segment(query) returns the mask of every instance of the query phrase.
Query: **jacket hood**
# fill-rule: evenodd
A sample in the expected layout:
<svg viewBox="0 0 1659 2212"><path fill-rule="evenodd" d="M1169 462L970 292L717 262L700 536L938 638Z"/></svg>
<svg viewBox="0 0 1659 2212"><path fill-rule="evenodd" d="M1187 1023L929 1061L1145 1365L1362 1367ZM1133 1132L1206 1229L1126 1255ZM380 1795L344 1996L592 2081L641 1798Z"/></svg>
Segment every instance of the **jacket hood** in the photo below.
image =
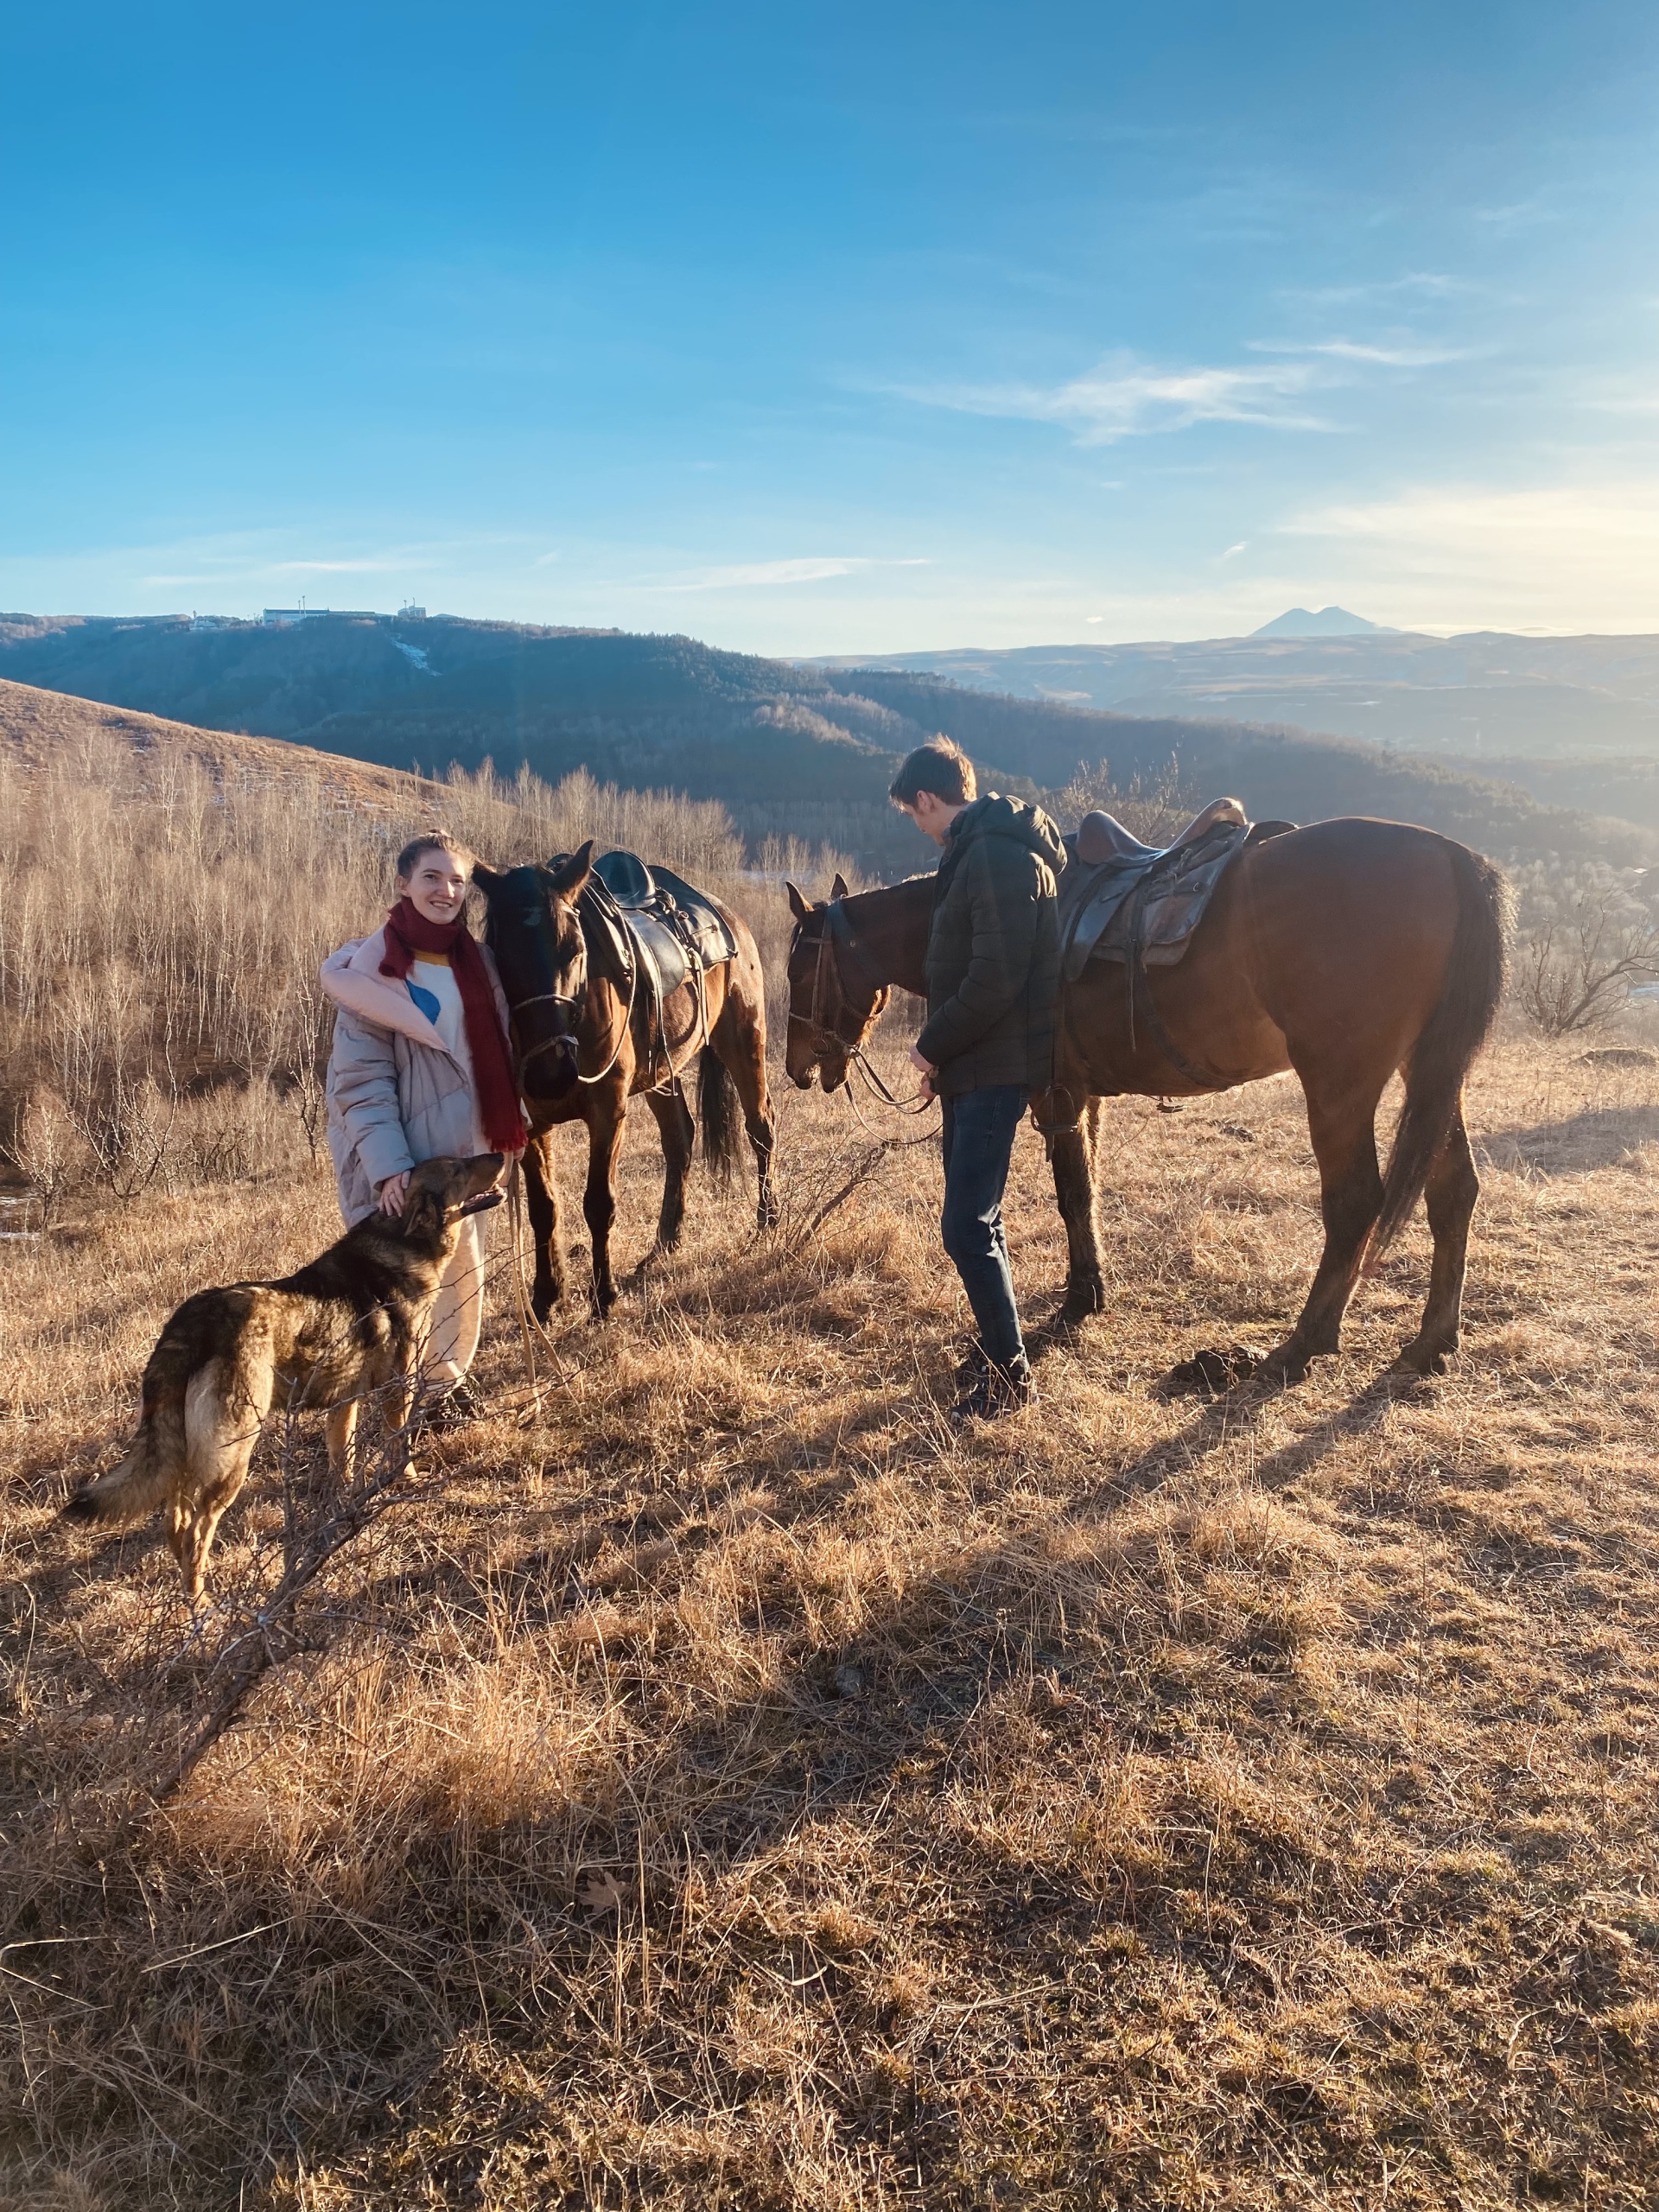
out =
<svg viewBox="0 0 1659 2212"><path fill-rule="evenodd" d="M954 822L950 836L958 848L980 836L1010 837L1042 858L1058 877L1067 859L1058 829L1044 810L1033 804L995 793L988 793L969 804Z"/></svg>

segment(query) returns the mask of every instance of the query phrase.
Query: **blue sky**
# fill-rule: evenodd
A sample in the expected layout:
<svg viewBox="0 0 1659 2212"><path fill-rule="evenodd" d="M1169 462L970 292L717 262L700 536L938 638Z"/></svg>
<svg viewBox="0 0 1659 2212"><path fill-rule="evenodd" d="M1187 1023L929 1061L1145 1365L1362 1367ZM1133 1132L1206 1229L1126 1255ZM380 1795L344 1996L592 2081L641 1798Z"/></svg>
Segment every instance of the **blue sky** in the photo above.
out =
<svg viewBox="0 0 1659 2212"><path fill-rule="evenodd" d="M884 4L530 6L89 7L10 14L0 57L0 607L58 612L250 611L296 600L685 632L743 649L804 653L1236 633L1300 601L1421 628L1659 629L1659 10L1624 0L1472 4Z"/></svg>

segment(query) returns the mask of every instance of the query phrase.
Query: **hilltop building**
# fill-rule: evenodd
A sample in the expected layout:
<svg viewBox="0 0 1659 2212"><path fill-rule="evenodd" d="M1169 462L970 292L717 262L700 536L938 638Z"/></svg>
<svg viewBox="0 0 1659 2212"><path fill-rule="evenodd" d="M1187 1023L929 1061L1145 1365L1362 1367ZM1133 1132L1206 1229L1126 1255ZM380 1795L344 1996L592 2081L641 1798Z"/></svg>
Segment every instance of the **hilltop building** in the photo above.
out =
<svg viewBox="0 0 1659 2212"><path fill-rule="evenodd" d="M262 626L270 627L289 626L314 620L332 619L344 620L383 621L393 619L376 610L315 608L302 605L296 609L265 608L261 618Z"/></svg>

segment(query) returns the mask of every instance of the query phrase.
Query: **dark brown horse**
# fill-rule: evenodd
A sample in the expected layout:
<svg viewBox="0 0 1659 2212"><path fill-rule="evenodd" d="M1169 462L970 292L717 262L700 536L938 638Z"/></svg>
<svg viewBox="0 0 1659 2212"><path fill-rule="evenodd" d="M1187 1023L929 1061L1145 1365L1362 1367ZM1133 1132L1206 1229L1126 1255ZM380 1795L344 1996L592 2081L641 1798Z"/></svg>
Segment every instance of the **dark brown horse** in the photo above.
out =
<svg viewBox="0 0 1659 2212"><path fill-rule="evenodd" d="M1423 829L1370 819L1335 819L1248 845L1229 868L1180 963L1147 971L1138 1019L1131 1022L1125 967L1097 959L1063 990L1054 1093L1036 1103L1039 1124L1050 1128L1055 1187L1069 1242L1066 1318L1076 1319L1105 1306L1094 1181L1102 1098L1117 1094L1185 1096L1295 1071L1304 1089L1321 1186L1325 1246L1308 1298L1292 1334L1254 1370L1270 1380L1300 1380L1312 1357L1337 1351L1342 1319L1365 1258L1380 1256L1424 1196L1434 1245L1428 1298L1418 1333L1399 1355L1406 1368L1438 1372L1458 1346L1467 1238L1479 1186L1462 1115L1463 1081L1499 1004L1503 979L1507 892L1498 870L1465 847ZM837 1087L894 985L918 992L933 899L931 877L813 906L791 889L797 925L790 957L791 1020L785 1068L796 1084ZM1385 1086L1398 1071L1406 1092L1386 1176L1378 1170L1374 1119ZM1215 1076L1198 1082L1160 1047L1160 1031L1188 1067Z"/></svg>
<svg viewBox="0 0 1659 2212"><path fill-rule="evenodd" d="M632 986L604 931L585 929L579 907L592 875L593 841L573 855L498 873L479 865L473 877L487 900L486 940L495 957L509 1005L515 1065L532 1133L524 1157L526 1194L537 1255L532 1309L543 1323L566 1288L550 1131L576 1120L588 1126L590 1154L582 1206L591 1238L594 1300L602 1315L617 1296L608 1248L615 1210L615 1174L629 1097L643 1093L659 1128L664 1155L664 1183L656 1244L664 1251L678 1243L696 1130L683 1079L696 1059L704 1160L728 1180L740 1154L734 1109L740 1104L758 1170L760 1226L777 1218L769 1173L774 1128L766 1083L764 978L753 936L741 918L714 900L732 936L735 956L664 996L659 1021L650 992Z"/></svg>

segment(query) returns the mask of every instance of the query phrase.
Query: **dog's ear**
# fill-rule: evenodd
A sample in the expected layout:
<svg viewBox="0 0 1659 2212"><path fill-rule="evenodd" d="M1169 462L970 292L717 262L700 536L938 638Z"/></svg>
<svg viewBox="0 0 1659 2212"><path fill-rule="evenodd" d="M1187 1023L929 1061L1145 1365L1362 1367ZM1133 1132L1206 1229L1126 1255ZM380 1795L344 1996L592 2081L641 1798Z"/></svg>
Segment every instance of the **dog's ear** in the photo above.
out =
<svg viewBox="0 0 1659 2212"><path fill-rule="evenodd" d="M590 838L572 855L558 857L540 868L539 873L550 889L569 902L574 902L586 887L592 871L592 866L596 840Z"/></svg>
<svg viewBox="0 0 1659 2212"><path fill-rule="evenodd" d="M842 874L838 870L834 877L831 891L831 898L836 900L842 900L849 895L849 888Z"/></svg>
<svg viewBox="0 0 1659 2212"><path fill-rule="evenodd" d="M440 1196L428 1186L416 1185L409 1190L400 1219L405 1238L436 1238L442 1235L445 1221L445 1209Z"/></svg>
<svg viewBox="0 0 1659 2212"><path fill-rule="evenodd" d="M810 903L792 881L785 881L785 887L791 909L797 921L802 924L807 919L812 910Z"/></svg>

